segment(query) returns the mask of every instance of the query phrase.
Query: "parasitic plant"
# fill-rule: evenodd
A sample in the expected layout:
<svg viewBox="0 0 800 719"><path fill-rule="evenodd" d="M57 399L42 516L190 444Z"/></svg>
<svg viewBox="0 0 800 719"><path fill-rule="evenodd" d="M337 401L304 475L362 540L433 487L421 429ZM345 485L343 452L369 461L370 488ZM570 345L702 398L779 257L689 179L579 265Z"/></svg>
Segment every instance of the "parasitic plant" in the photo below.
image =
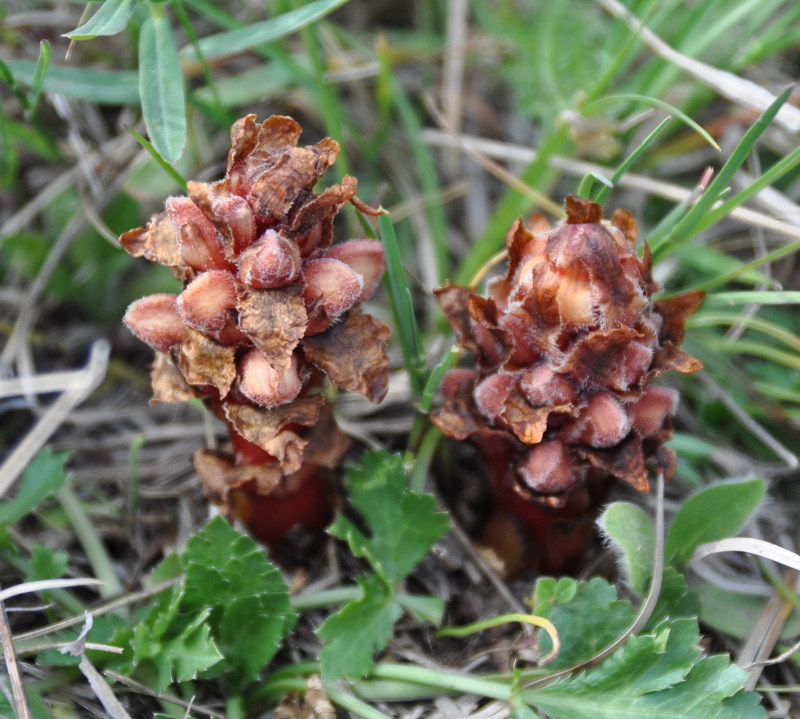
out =
<svg viewBox="0 0 800 719"><path fill-rule="evenodd" d="M470 439L483 455L494 474L495 510L484 535L511 570L533 565L544 571L562 571L574 563L592 534L595 511L605 498L612 480L619 479L642 491L648 490L648 463L669 477L675 469L673 452L663 444L671 436L670 415L678 396L673 390L649 383L669 369L688 374L700 370L701 362L680 350L686 319L703 301L702 291L653 302L658 286L652 278L651 254L645 242L641 258L635 253L636 223L628 211L618 210L606 221L598 204L572 196L566 199L566 219L552 230L543 219L535 219L529 230L519 219L507 234L508 273L489 282L485 297L467 287L450 284L435 291L461 346L475 354L476 369L451 369L441 384L447 403L431 417L444 433L459 440Z"/></svg>
<svg viewBox="0 0 800 719"><path fill-rule="evenodd" d="M233 124L226 176L215 183L188 182L188 197L170 197L165 211L152 217L146 227L128 231L119 239L126 252L170 267L184 286L180 295L160 294L141 298L128 308L124 320L129 329L158 352L152 370L154 401L176 401L199 397L228 426L233 451L199 450L193 459L206 495L226 516L241 519L258 538L273 545L298 526L321 530L333 513L323 471L337 465L349 442L336 427L329 404L320 389L326 376L337 387L361 393L376 403L385 396L388 380L387 327L370 315L360 313L358 307L374 290L385 267L382 245L377 241L353 240L332 246L334 217L346 202L375 214L356 198L357 181L351 176L317 194L313 188L337 158L340 145L329 137L313 146L297 147L302 128L293 119L274 115L259 125L251 114Z"/></svg>

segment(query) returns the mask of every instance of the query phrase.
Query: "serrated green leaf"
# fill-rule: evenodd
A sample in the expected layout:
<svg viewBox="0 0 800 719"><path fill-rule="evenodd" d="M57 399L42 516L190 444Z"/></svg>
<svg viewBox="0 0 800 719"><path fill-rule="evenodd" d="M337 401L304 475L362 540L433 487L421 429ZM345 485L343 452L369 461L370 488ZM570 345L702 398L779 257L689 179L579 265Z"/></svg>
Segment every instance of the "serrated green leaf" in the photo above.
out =
<svg viewBox="0 0 800 719"><path fill-rule="evenodd" d="M68 553L61 551L56 551L49 547L37 544L33 546L30 564L30 573L25 577L29 581L60 578L66 573L68 565Z"/></svg>
<svg viewBox="0 0 800 719"><path fill-rule="evenodd" d="M647 588L651 576L655 542L655 529L651 518L646 512L636 505L626 502L617 502L608 506L598 521L598 525L606 537L610 540L624 575L632 589L642 595Z"/></svg>
<svg viewBox="0 0 800 719"><path fill-rule="evenodd" d="M9 524L16 521L33 510L43 501L57 492L67 478L65 464L69 456L69 452L54 453L49 448L45 448L36 455L24 472L17 494L13 499L0 504L0 524Z"/></svg>
<svg viewBox="0 0 800 719"><path fill-rule="evenodd" d="M555 719L640 719L644 716L656 716L662 719L759 719L767 716L758 704L758 694L740 691L747 673L720 655L701 659L696 622L689 618L664 623L658 633L634 637L605 661L577 675L559 680L542 689L520 693L526 701L544 710Z"/></svg>
<svg viewBox="0 0 800 719"><path fill-rule="evenodd" d="M62 36L74 40L87 40L99 36L107 36L116 34L124 30L139 1L137 0L105 0L96 13L85 23L74 30Z"/></svg>
<svg viewBox="0 0 800 719"><path fill-rule="evenodd" d="M765 492L766 487L762 478L731 481L708 487L688 498L676 515L669 529L665 550L665 559L669 561L676 559L681 563L689 560L697 546L703 543L728 537L736 534L760 504Z"/></svg>
<svg viewBox="0 0 800 719"><path fill-rule="evenodd" d="M445 534L449 527L447 515L438 511L435 499L432 495L409 491L401 456L381 451L365 453L362 464L347 467L345 481L353 506L364 516L372 536L367 538L350 524L338 525L346 527L352 551L371 562L376 572L394 587L423 559L435 542Z"/></svg>
<svg viewBox="0 0 800 719"><path fill-rule="evenodd" d="M274 41L295 33L304 27L324 17L332 11L345 4L349 0L316 0L296 9L261 22L252 23L245 27L227 31L203 38L198 43L201 53L209 60L242 52ZM194 48L188 45L182 52L187 61L197 60Z"/></svg>
<svg viewBox="0 0 800 719"><path fill-rule="evenodd" d="M185 608L213 607L210 623L231 671L241 674L247 679L253 678L273 656L283 637L292 627L296 616L291 608L288 590L280 573L251 538L241 535L220 517L216 517L200 532L190 539L182 556L186 573L184 603Z"/></svg>
<svg viewBox="0 0 800 719"><path fill-rule="evenodd" d="M139 90L144 120L153 145L158 152L167 162L174 163L181 155L186 139L186 122L183 77L177 48L170 23L166 17L150 16L142 25L139 44Z"/></svg>
<svg viewBox="0 0 800 719"><path fill-rule="evenodd" d="M360 599L350 602L335 614L327 618L317 631L318 636L326 642L320 654L322 673L326 682L343 678L358 679L364 677L372 666L373 652L383 649L391 638L394 624L404 611L395 599L393 593L379 577L373 575L359 582L363 593Z"/></svg>
<svg viewBox="0 0 800 719"><path fill-rule="evenodd" d="M589 658L616 639L633 622L634 612L629 602L618 599L614 586L600 578L593 578L590 582L575 582L575 591L571 599L562 603L555 601L558 583L544 585L549 589L545 592L534 591L534 597L549 595L553 598L533 603L533 613L551 621L557 629L561 643L559 655L548 665L548 669L564 668ZM539 632L539 643L543 652L548 652L552 647L551 640L544 631ZM537 584L551 578L539 579Z"/></svg>

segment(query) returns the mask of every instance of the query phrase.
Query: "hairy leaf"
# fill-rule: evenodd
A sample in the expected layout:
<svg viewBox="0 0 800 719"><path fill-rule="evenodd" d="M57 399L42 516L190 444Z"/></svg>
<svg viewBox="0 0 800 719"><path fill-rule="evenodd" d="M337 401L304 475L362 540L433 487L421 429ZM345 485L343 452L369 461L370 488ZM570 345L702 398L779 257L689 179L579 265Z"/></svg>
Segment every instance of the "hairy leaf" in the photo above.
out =
<svg viewBox="0 0 800 719"><path fill-rule="evenodd" d="M598 525L610 542L618 558L622 571L632 589L642 595L647 587L651 576L655 542L654 525L649 515L636 505L626 502L617 502L608 506L598 521Z"/></svg>

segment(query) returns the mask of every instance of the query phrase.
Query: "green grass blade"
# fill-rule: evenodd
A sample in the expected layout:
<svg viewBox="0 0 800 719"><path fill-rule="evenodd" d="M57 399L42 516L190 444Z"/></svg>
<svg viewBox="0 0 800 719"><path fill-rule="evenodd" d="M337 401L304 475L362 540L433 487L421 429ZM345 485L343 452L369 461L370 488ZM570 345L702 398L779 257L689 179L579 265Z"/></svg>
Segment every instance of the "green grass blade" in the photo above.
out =
<svg viewBox="0 0 800 719"><path fill-rule="evenodd" d="M7 61L0 59L0 80L5 83L17 99L24 111L29 111L29 101L27 96L21 88Z"/></svg>
<svg viewBox="0 0 800 719"><path fill-rule="evenodd" d="M139 64L140 70L139 89L144 120L154 148L169 163L175 162L181 155L186 139L186 123L183 78L176 45L169 20L165 16L153 15L146 20L142 26L139 47Z"/></svg>
<svg viewBox="0 0 800 719"><path fill-rule="evenodd" d="M409 287L406 278L393 226L389 214L385 213L378 218L379 234L384 247L387 265L387 274L386 281L388 288L392 310L395 319L405 366L408 373L413 395L418 398L422 390L422 380L424 372L424 352L421 343Z"/></svg>
<svg viewBox="0 0 800 719"><path fill-rule="evenodd" d="M62 36L77 41L88 40L98 36L108 36L116 34L124 30L139 1L137 0L105 0L95 14L84 24L72 31Z"/></svg>
<svg viewBox="0 0 800 719"><path fill-rule="evenodd" d="M750 317L746 315L728 312L714 311L707 311L703 310L690 317L687 322L687 326L692 328L714 326L735 326L740 325L767 335L789 347L800 355L800 336L775 323L757 316Z"/></svg>
<svg viewBox="0 0 800 719"><path fill-rule="evenodd" d="M766 305L789 305L800 304L800 291L733 291L711 294L706 296L703 306L707 308L724 307L753 304Z"/></svg>
<svg viewBox="0 0 800 719"><path fill-rule="evenodd" d="M206 37L199 41L199 47L206 58L213 59L233 55L285 37L322 18L334 10L345 4L349 0L317 0L302 7L258 23L252 24L242 28L227 31ZM188 46L182 50L183 59L191 61L197 60L194 49Z"/></svg>
<svg viewBox="0 0 800 719"><path fill-rule="evenodd" d="M744 163L758 140L762 136L793 91L793 87L789 87L780 95L749 129L719 172L695 204L669 232L652 247L654 260L662 259L690 240L697 231L698 224L713 205L723 195L734 175Z"/></svg>
<svg viewBox="0 0 800 719"><path fill-rule="evenodd" d="M142 146L146 149L156 162L184 191L188 191L188 187L187 182L170 163L166 162L163 158L148 140L131 128L128 128L129 131Z"/></svg>
<svg viewBox="0 0 800 719"><path fill-rule="evenodd" d="M136 71L107 71L65 66L51 65L44 80L44 90L51 93L56 93L96 103L113 105L134 104L139 102L138 80L139 76ZM19 84L30 87L33 82L36 64L25 60L6 60L4 64Z"/></svg>
<svg viewBox="0 0 800 719"><path fill-rule="evenodd" d="M762 358L783 366L796 370L800 370L800 356L795 352L788 352L777 348L772 345L757 341L740 339L735 341L728 341L723 338L703 335L702 341L705 349L712 352L743 355L749 355Z"/></svg>
<svg viewBox="0 0 800 719"><path fill-rule="evenodd" d="M726 216L734 209L739 206L765 188L770 186L800 164L800 146L788 155L776 162L765 172L746 188L724 202L720 206L709 212L698 224L697 228L698 232L708 228Z"/></svg>
<svg viewBox="0 0 800 719"><path fill-rule="evenodd" d="M672 119L671 117L667 117L627 156L619 166L610 179L611 183L611 187L604 185L599 188L594 198L595 202L602 204L607 198L620 179L638 160L655 140L662 131L668 126Z"/></svg>
<svg viewBox="0 0 800 719"><path fill-rule="evenodd" d="M613 190L614 184L610 179L601 173L596 171L592 171L583 177L576 192L577 196L587 199L591 199L592 189L596 183L609 191Z"/></svg>
<svg viewBox="0 0 800 719"><path fill-rule="evenodd" d="M51 53L51 48L48 41L42 40L40 43L40 53L34 71L29 96L28 106L29 105L28 113L32 115L35 112L44 87L45 78L50 65Z"/></svg>

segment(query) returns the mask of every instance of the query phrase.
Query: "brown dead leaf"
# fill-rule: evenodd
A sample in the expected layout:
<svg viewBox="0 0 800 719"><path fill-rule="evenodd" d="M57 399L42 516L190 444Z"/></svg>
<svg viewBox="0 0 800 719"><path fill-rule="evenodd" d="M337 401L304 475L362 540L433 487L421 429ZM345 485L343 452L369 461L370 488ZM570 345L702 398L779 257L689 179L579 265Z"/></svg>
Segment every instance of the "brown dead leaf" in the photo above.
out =
<svg viewBox="0 0 800 719"><path fill-rule="evenodd" d="M328 375L333 384L343 389L360 393L376 404L383 399L388 389L388 366L387 343L390 333L389 328L371 315L347 312L341 321L322 333L304 338L301 344L307 359Z"/></svg>
<svg viewBox="0 0 800 719"><path fill-rule="evenodd" d="M332 406L327 402L322 408L317 422L305 433L304 437L308 442L304 451L304 462L331 469L338 467L342 458L352 444L351 439L340 430L334 419Z"/></svg>
<svg viewBox="0 0 800 719"><path fill-rule="evenodd" d="M444 286L433 290L434 294L439 302L446 318L454 331L458 343L463 349L475 351L478 347L470 331L471 323L471 318L467 308L469 298L474 295L473 291L467 287L448 283Z"/></svg>
<svg viewBox="0 0 800 719"><path fill-rule="evenodd" d="M649 491L649 484L647 478L647 470L642 445L642 439L633 431L623 442L609 449L598 449L581 446L575 448L576 454L589 462L591 466L603 470L609 474L630 484L634 489L644 492Z"/></svg>
<svg viewBox="0 0 800 719"><path fill-rule="evenodd" d="M241 288L237 309L239 314L239 328L248 335L258 349L262 352L270 366L280 375L286 374L291 364L292 354L305 332L308 320L301 287L296 284L287 287L276 289L257 289L246 287Z"/></svg>
<svg viewBox="0 0 800 719"><path fill-rule="evenodd" d="M306 693L302 700L298 692L291 692L284 697L274 711L274 719L336 719L336 711L328 699L319 675L311 675L308 680Z"/></svg>
<svg viewBox="0 0 800 719"><path fill-rule="evenodd" d="M655 311L662 315L664 321L659 333L662 342L670 342L678 347L685 337L685 327L688 317L696 311L701 305L706 293L700 289L682 294L678 296L654 302Z"/></svg>
<svg viewBox="0 0 800 719"><path fill-rule="evenodd" d="M229 392L236 377L235 347L221 344L208 337L203 333L187 327L188 339L180 344L179 364L180 372L189 384L195 386L213 386L218 392L220 397L224 398Z"/></svg>
<svg viewBox="0 0 800 719"><path fill-rule="evenodd" d="M356 178L345 174L341 185L335 185L325 190L319 195L310 194L310 198L299 206L293 213L291 228L296 234L296 240L304 257L309 255L314 249L327 249L331 244L333 237L333 219L343 204L355 197L358 185Z"/></svg>
<svg viewBox="0 0 800 719"><path fill-rule="evenodd" d="M591 224L600 223L603 218L603 214L601 206L596 203L574 195L568 195L565 201L566 217L565 224Z"/></svg>
<svg viewBox="0 0 800 719"><path fill-rule="evenodd" d="M178 267L184 264L179 249L176 230L166 211L152 216L145 228L136 228L122 234L119 239L121 245L132 257L143 257L151 261L170 267Z"/></svg>
<svg viewBox="0 0 800 719"><path fill-rule="evenodd" d="M651 367L646 376L649 379L660 375L668 371L676 371L685 374L693 373L698 371L704 367L702 361L690 355L670 342L665 342L661 348L655 353Z"/></svg>
<svg viewBox="0 0 800 719"><path fill-rule="evenodd" d="M187 383L183 376L167 354L157 352L151 367L151 381L153 396L150 402L151 406L157 402L172 402L185 401L197 396L197 392Z"/></svg>
<svg viewBox="0 0 800 719"><path fill-rule="evenodd" d="M232 517L232 509L229 500L230 491L249 484L259 495L270 495L281 483L283 473L278 465L268 465L238 466L234 464L234 457L228 453L215 450L201 449L194 454L194 463L195 469L200 478L204 495L222 510L225 516Z"/></svg>

